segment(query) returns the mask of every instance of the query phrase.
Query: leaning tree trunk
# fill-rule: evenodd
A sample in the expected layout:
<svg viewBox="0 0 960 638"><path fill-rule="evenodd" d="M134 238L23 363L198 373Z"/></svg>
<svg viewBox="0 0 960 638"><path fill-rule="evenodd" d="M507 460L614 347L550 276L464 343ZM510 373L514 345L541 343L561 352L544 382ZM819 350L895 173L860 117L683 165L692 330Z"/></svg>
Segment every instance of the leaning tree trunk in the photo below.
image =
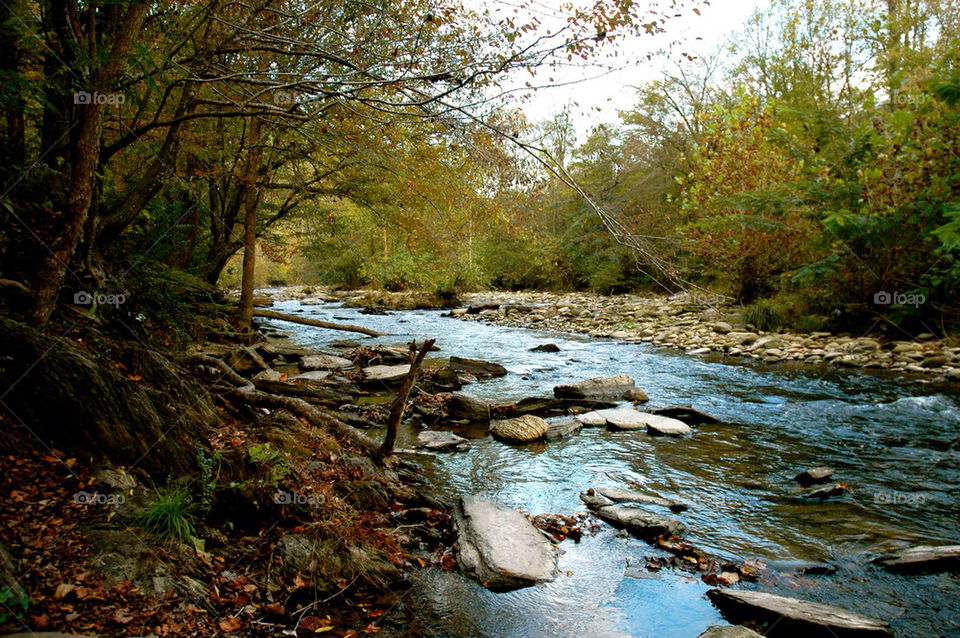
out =
<svg viewBox="0 0 960 638"><path fill-rule="evenodd" d="M238 317L238 327L242 330L249 330L252 324L256 258L256 229L259 194L257 182L257 176L260 160L259 138L260 134L260 119L256 116L251 116L248 134L248 154L245 175L245 191L244 250L241 294Z"/></svg>

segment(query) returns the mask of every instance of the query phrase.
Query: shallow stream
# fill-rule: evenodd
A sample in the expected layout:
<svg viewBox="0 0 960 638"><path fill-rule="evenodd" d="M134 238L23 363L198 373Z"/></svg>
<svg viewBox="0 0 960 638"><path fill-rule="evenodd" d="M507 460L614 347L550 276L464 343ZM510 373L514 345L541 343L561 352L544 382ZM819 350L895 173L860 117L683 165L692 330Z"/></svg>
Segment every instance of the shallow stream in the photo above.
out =
<svg viewBox="0 0 960 638"><path fill-rule="evenodd" d="M549 396L559 383L626 372L650 395L649 408L686 402L721 419L722 424L697 426L692 436L677 439L593 429L547 444L513 448L486 437L475 440L470 451L418 461L439 493L484 495L531 513L573 513L583 509L577 493L591 486L629 487L631 482L654 494L689 503L690 509L676 516L688 526L686 539L702 550L738 561L761 559L772 571L758 583L738 585L833 604L890 622L898 636L960 636L960 574L894 576L866 563L878 552L908 544L960 544L960 443L960 397L955 390L889 377L686 355L648 345L496 326L441 317L438 311L410 311L375 317L336 305L306 306L290 300L276 304L275 310L358 324L392 334L389 338L357 339L368 345L436 337L440 356L454 355L500 362L511 372L505 377L464 387L464 392L502 403L528 396ZM709 588L693 574L669 569L647 573L643 559L659 553L641 540L615 537L616 530L603 525L595 535L561 543L560 576L552 583L508 593L493 593L453 572L426 571L409 595L424 636L638 636L692 638L722 618L703 594ZM801 470L820 465L835 467L835 480L849 484L852 493L823 503L801 499L802 489L791 478ZM321 348L358 335L272 321L291 334L291 344ZM799 566L826 562L838 567L833 575L798 576ZM529 352L530 347L549 342L559 345L559 353ZM411 446L409 431L399 445Z"/></svg>

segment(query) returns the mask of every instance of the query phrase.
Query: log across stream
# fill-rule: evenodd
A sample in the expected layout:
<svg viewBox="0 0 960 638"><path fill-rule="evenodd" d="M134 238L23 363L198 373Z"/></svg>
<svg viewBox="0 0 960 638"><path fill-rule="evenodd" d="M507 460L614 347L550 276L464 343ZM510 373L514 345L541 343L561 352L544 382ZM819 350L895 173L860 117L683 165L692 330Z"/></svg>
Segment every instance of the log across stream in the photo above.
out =
<svg viewBox="0 0 960 638"><path fill-rule="evenodd" d="M904 546L960 543L960 506L956 499L960 454L956 447L960 405L955 389L906 381L887 376L692 357L647 345L480 324L442 317L440 311L409 311L374 317L332 304L309 306L286 300L273 309L319 320L361 325L393 336L358 339L365 345L437 338L438 357L461 356L500 362L510 371L506 376L466 386L463 391L496 403L549 394L556 384L599 376L629 373L649 395L651 409L685 402L720 418L721 423L698 425L691 435L675 438L591 428L549 443L513 447L494 440L481 428L456 430L473 441L469 451L416 459L428 480L444 495L477 494L533 514L582 512L579 492L589 487L632 488L689 504L689 509L676 515L687 527L687 539L706 552L738 561L760 561L767 573L758 583L738 587L828 603L889 622L897 636L956 635L960 616L960 575L906 575L890 573L869 561L878 554ZM580 542L562 541L558 577L552 582L508 593L493 593L456 573L424 570L406 600L435 635L468 636L539 635L616 636L696 636L708 626L724 622L705 594L711 587L695 574L672 568L647 570L648 559L663 553L638 539L618 537L616 529L602 524ZM835 468L834 480L848 484L850 492L822 502L801 498L806 489L791 479L800 471L823 465ZM330 349L345 333L267 320L290 335L285 344ZM401 431L398 447L412 447L418 430L411 426ZM557 344L558 352L530 352L544 342Z"/></svg>

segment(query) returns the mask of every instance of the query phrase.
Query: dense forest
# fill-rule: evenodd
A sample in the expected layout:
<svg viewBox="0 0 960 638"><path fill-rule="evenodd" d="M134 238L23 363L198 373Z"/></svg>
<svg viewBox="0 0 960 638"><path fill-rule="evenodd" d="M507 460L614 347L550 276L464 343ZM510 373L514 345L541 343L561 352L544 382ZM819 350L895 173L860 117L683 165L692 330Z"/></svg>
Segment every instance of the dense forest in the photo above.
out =
<svg viewBox="0 0 960 638"><path fill-rule="evenodd" d="M0 636L78 636L514 636L594 635L805 636L950 635L958 630L960 539L956 538L960 348L960 0L773 0L758 3L744 25L709 46L683 39L681 25L707 17L723 0L546 2L539 0L3 0L0 17ZM629 106L604 119L571 102L544 118L532 115L536 95L635 69Z"/></svg>

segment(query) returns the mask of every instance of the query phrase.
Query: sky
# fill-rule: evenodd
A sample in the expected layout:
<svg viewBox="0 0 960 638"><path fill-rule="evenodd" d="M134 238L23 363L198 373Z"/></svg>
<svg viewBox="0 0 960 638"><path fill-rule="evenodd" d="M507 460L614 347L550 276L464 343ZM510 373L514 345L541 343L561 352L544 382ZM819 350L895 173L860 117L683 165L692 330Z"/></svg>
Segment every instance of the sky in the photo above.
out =
<svg viewBox="0 0 960 638"><path fill-rule="evenodd" d="M666 33L655 36L638 37L619 43L619 58L625 68L609 73L593 68L568 69L565 73L554 76L561 82L570 82L565 86L541 88L521 106L530 122L542 121L561 111L569 104L580 137L598 123L618 121L618 111L630 108L635 102L635 91L632 87L657 79L662 69L670 68L683 51L692 55L714 51L731 37L745 22L756 9L768 6L768 0L712 0L710 5L700 5L700 16L689 11L682 17L669 21ZM510 0L476 0L470 4L483 4L493 11L512 12L516 4ZM680 42L670 57L657 56L650 60L646 60L646 55L664 47L673 41ZM540 4L546 9L559 5L558 0L541 0ZM529 78L518 78L521 85ZM623 59L631 59L629 63L623 64Z"/></svg>

